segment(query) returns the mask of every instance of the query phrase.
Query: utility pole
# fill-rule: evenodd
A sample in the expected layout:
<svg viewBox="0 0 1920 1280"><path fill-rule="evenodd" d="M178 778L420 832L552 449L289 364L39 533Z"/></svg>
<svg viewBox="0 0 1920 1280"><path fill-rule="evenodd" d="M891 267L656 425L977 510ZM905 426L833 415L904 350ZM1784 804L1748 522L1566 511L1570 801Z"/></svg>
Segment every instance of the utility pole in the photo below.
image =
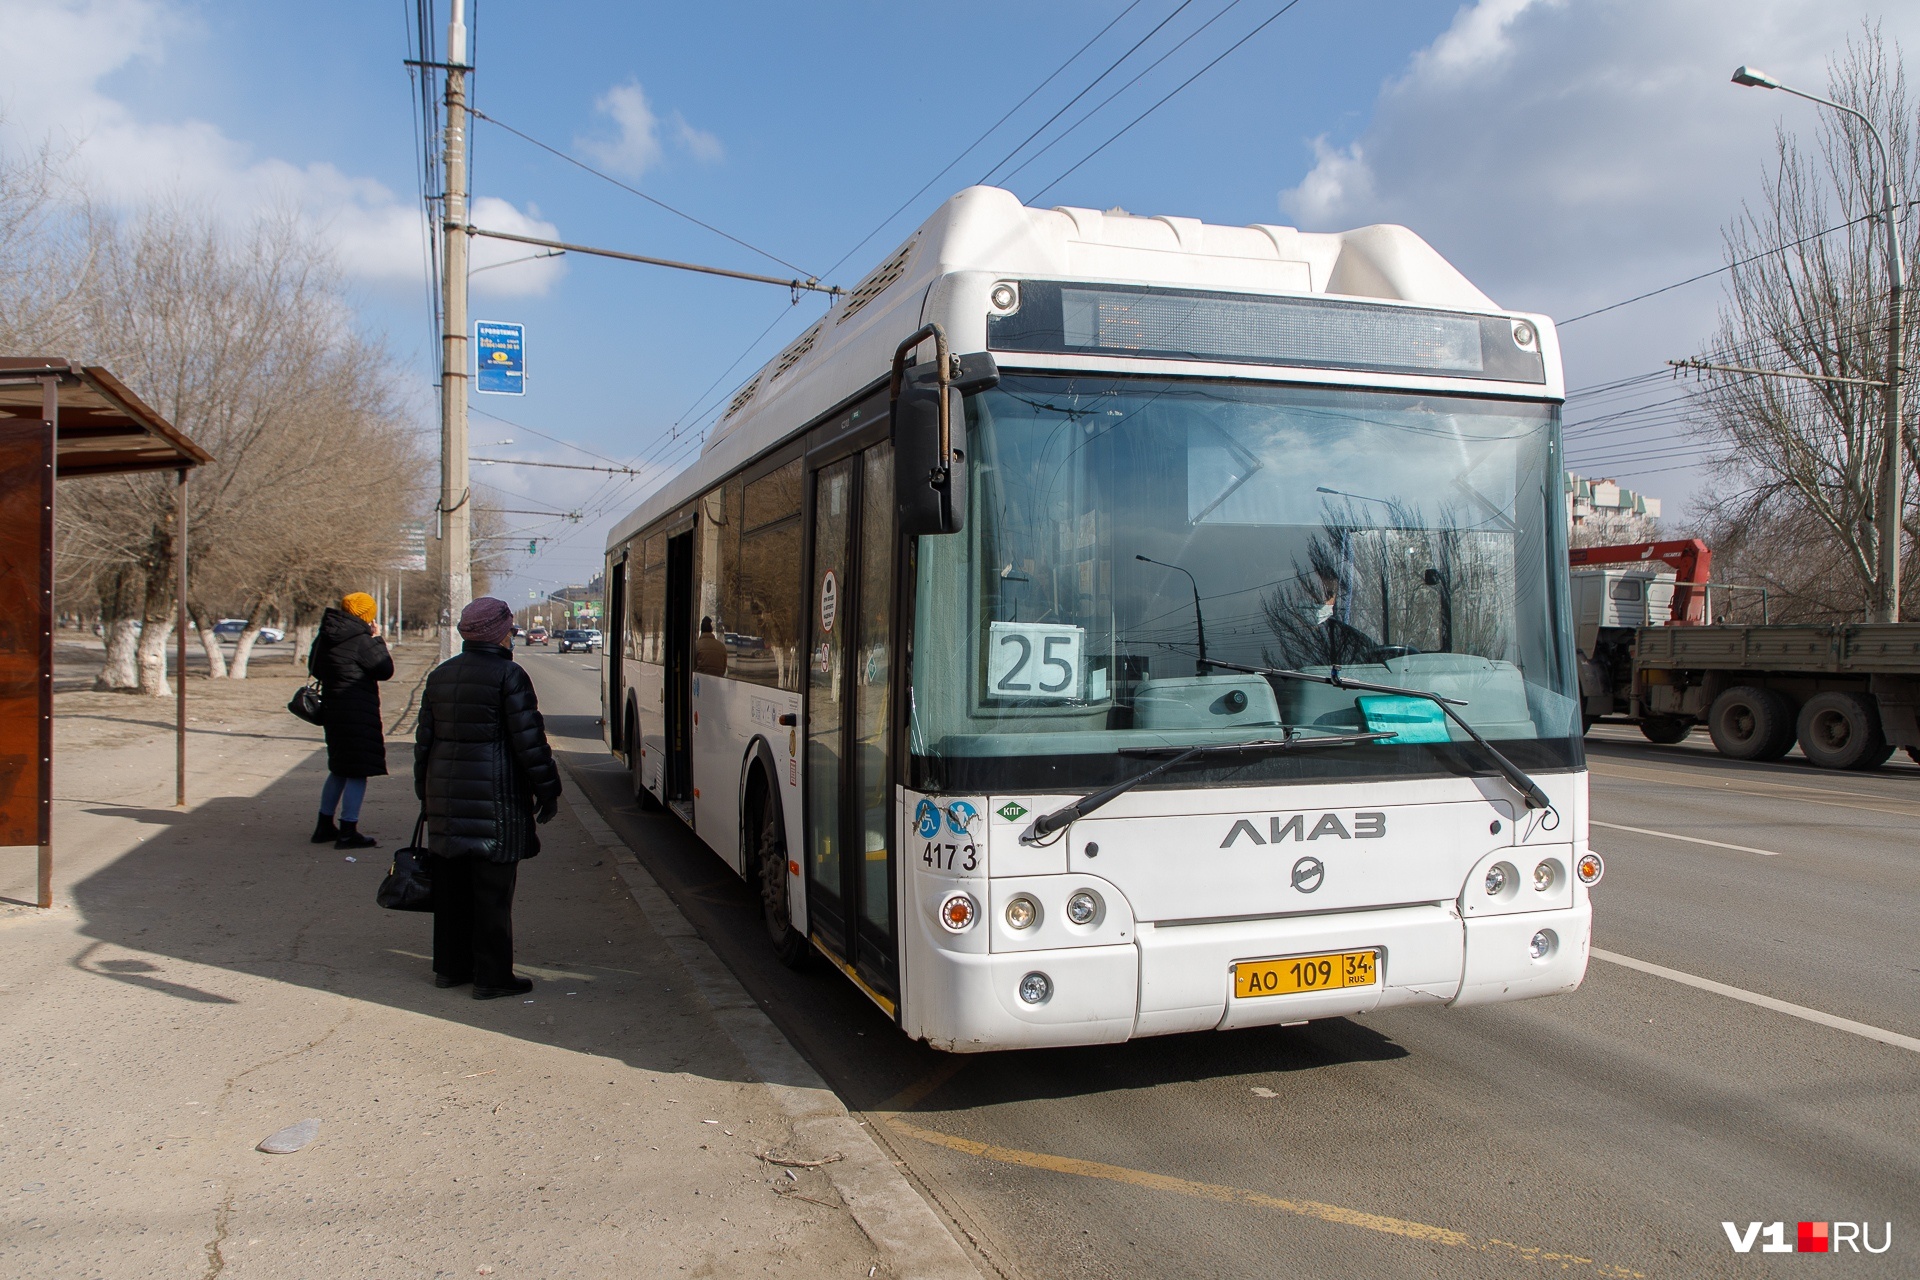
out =
<svg viewBox="0 0 1920 1280"><path fill-rule="evenodd" d="M466 129L466 29L463 0L451 0L446 55L444 166L445 172L442 228L443 300L442 432L440 521L442 541L443 595L447 610L440 638L440 659L450 658L457 650L455 623L472 597L471 550L471 513L468 447L468 271Z"/></svg>
<svg viewBox="0 0 1920 1280"><path fill-rule="evenodd" d="M1735 70L1732 80L1737 85L1777 90L1851 116L1860 122L1878 152L1881 164L1882 219L1886 236L1885 252L1888 277L1888 352L1886 364L1884 442L1879 488L1877 575L1880 589L1870 619L1875 622L1898 622L1901 618L1901 540L1903 536L1904 476L1906 466L1901 425L1901 374L1905 265L1900 239L1899 205L1896 201L1890 151L1872 119L1854 107L1788 86L1758 69L1743 65Z"/></svg>

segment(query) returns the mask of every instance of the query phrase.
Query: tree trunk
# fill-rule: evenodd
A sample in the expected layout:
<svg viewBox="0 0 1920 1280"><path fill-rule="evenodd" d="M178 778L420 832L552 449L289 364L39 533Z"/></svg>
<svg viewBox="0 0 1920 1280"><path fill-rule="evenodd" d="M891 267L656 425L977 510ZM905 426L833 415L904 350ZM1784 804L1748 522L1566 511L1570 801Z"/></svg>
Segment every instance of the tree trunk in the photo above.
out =
<svg viewBox="0 0 1920 1280"><path fill-rule="evenodd" d="M236 649L229 678L242 680L247 678L251 654L258 637L268 610L268 601L263 598L256 602L250 611L246 625L236 643Z"/></svg>
<svg viewBox="0 0 1920 1280"><path fill-rule="evenodd" d="M174 628L172 619L157 619L144 622L137 649L138 687L141 693L158 698L171 697L172 689L167 676L167 659ZM184 673L177 673L178 678L184 678Z"/></svg>
<svg viewBox="0 0 1920 1280"><path fill-rule="evenodd" d="M189 615L197 632L208 662L208 674L211 679L227 678L227 667L217 634L213 630L214 620L203 607L189 605Z"/></svg>
<svg viewBox="0 0 1920 1280"><path fill-rule="evenodd" d="M293 628L289 638L293 643L293 653L295 664L303 664L310 652L317 633L320 616L320 610L302 610L295 615Z"/></svg>
<svg viewBox="0 0 1920 1280"><path fill-rule="evenodd" d="M106 660L94 683L95 691L119 691L137 688L139 676L136 655L140 625L136 617L109 617L105 623Z"/></svg>

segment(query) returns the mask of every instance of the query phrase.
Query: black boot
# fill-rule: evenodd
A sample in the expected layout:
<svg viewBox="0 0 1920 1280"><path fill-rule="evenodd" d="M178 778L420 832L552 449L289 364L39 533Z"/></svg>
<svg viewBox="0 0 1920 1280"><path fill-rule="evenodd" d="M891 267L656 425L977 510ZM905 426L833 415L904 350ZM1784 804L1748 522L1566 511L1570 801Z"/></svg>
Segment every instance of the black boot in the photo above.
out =
<svg viewBox="0 0 1920 1280"><path fill-rule="evenodd" d="M515 975L511 978L511 985L503 987L489 987L476 984L472 991L472 998L476 1000L488 1000L525 994L531 991L534 985L531 979Z"/></svg>
<svg viewBox="0 0 1920 1280"><path fill-rule="evenodd" d="M339 825L339 835L335 842L335 849L353 849L368 848L377 846L378 841L357 831L357 821L342 821Z"/></svg>
<svg viewBox="0 0 1920 1280"><path fill-rule="evenodd" d="M328 813L321 813L310 842L317 844L338 840L340 833L332 814Z"/></svg>

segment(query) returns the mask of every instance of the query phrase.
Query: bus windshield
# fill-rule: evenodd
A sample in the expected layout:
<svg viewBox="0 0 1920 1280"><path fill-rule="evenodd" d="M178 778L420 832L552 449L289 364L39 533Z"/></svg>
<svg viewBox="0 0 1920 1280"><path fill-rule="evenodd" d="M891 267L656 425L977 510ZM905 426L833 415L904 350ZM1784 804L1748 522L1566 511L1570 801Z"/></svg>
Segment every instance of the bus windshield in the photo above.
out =
<svg viewBox="0 0 1920 1280"><path fill-rule="evenodd" d="M1284 735L1396 731L1393 739L1341 748L1238 759L1182 774L1167 786L1484 772L1484 762L1429 701L1211 667L1201 657L1427 691L1463 701L1459 714L1525 769L1580 765L1578 707L1564 613L1566 565L1556 408L1550 404L1463 396L1184 379L1008 374L996 388L968 398L969 505L963 533L922 538L917 548L910 714L913 783L922 790L1028 790L1104 784L1140 769L1132 748L1240 741Z"/></svg>

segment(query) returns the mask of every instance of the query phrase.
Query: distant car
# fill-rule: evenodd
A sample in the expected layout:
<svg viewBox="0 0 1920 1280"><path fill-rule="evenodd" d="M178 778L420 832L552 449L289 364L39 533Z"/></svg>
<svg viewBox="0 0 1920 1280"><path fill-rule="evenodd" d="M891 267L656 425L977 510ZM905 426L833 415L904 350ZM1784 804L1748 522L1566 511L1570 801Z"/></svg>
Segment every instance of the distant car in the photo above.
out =
<svg viewBox="0 0 1920 1280"><path fill-rule="evenodd" d="M246 629L247 621L243 619L221 619L214 625L213 631L216 636L225 639L236 639Z"/></svg>
<svg viewBox="0 0 1920 1280"><path fill-rule="evenodd" d="M529 645L546 645L549 640L549 632L545 627L537 626L530 629L527 635L527 641Z"/></svg>
<svg viewBox="0 0 1920 1280"><path fill-rule="evenodd" d="M259 633L259 641L268 644L274 644L286 640L285 632L276 628L263 626Z"/></svg>
<svg viewBox="0 0 1920 1280"><path fill-rule="evenodd" d="M604 647L603 634L601 630L594 628L588 628L587 633L590 638L592 649L601 649Z"/></svg>
<svg viewBox="0 0 1920 1280"><path fill-rule="evenodd" d="M557 645L558 652L566 653L583 650L591 654L597 646L597 639L592 632L582 629L568 629L559 633Z"/></svg>

